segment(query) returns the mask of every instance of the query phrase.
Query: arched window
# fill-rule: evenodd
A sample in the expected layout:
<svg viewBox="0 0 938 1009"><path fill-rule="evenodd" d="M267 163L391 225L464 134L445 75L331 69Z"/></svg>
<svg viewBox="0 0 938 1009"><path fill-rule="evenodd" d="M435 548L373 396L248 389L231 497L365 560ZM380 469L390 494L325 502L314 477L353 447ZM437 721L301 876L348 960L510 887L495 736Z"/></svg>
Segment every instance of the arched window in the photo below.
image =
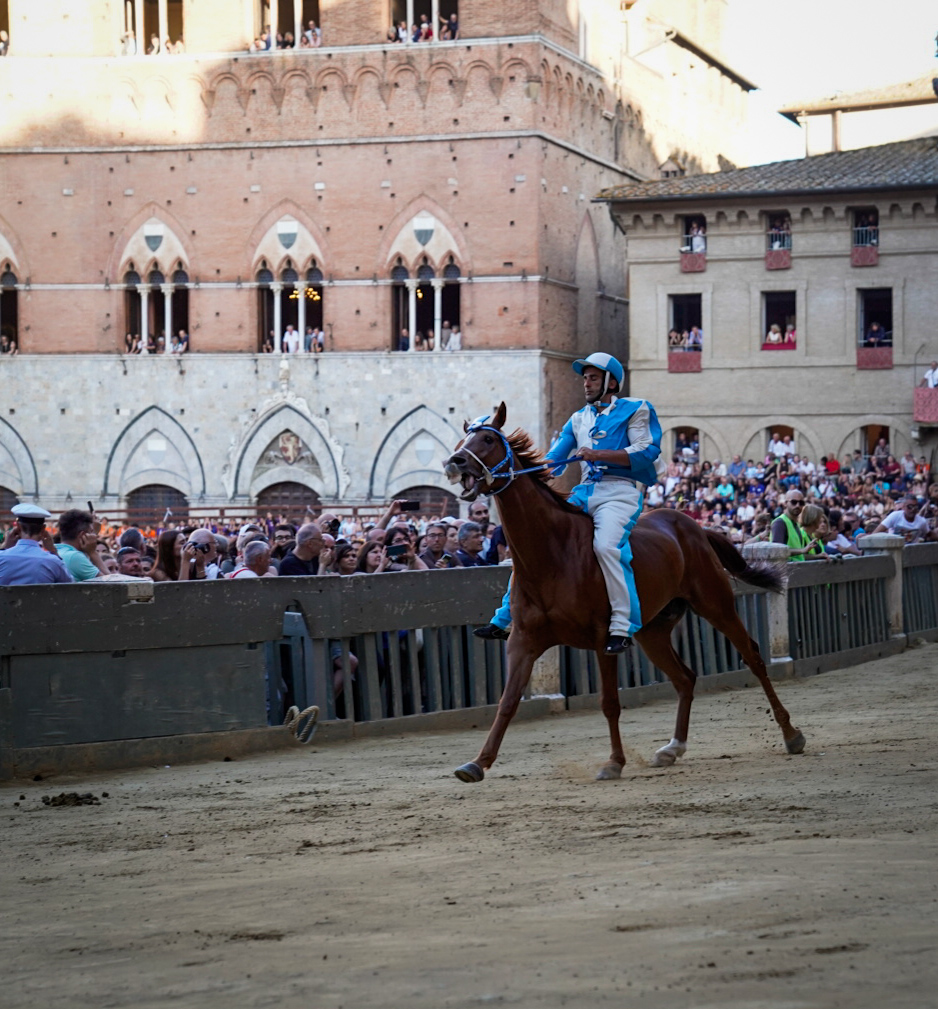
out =
<svg viewBox="0 0 938 1009"><path fill-rule="evenodd" d="M257 314L258 326L258 350L262 352L273 352L276 341L276 335L274 331L274 293L270 287L274 282L274 275L268 267L266 261L262 261L256 276L258 310Z"/></svg>
<svg viewBox="0 0 938 1009"><path fill-rule="evenodd" d="M128 2L124 3L124 35L122 41L122 55L147 55L185 53L184 0L166 0L166 25L161 24L159 3L148 2L137 5Z"/></svg>
<svg viewBox="0 0 938 1009"><path fill-rule="evenodd" d="M411 308L407 284L410 274L401 257L397 257L395 264L392 268L390 278L392 282L391 289L391 313L392 325L390 337L390 350L395 351L405 351L409 349L411 344Z"/></svg>
<svg viewBox="0 0 938 1009"><path fill-rule="evenodd" d="M177 489L166 485L152 484L138 488L127 495L126 515L129 522L145 525L165 525L172 522L178 525L180 519L188 518L189 506L187 498Z"/></svg>
<svg viewBox="0 0 938 1009"><path fill-rule="evenodd" d="M323 323L324 314L323 287L324 275L314 259L306 273L306 283L304 304L305 309L303 325L299 327L304 335L303 347L306 352L314 352L324 348Z"/></svg>
<svg viewBox="0 0 938 1009"><path fill-rule="evenodd" d="M189 327L189 276L180 261L172 275L173 290L171 296L172 334L177 337L180 344L185 344L185 350L191 349Z"/></svg>
<svg viewBox="0 0 938 1009"><path fill-rule="evenodd" d="M134 267L133 263L130 263L123 279L125 287L124 296L124 330L139 346L142 336L141 298L138 289L141 279ZM147 349L144 345L141 352Z"/></svg>
<svg viewBox="0 0 938 1009"><path fill-rule="evenodd" d="M0 336L4 342L4 351L9 352L13 349L18 349L18 303L17 278L13 271L10 263L5 263L0 274Z"/></svg>
<svg viewBox="0 0 938 1009"><path fill-rule="evenodd" d="M414 338L416 350L426 350L433 349L435 329L434 321L435 293L432 281L437 275L425 255L417 269L416 308L416 315L414 323Z"/></svg>
<svg viewBox="0 0 938 1009"><path fill-rule="evenodd" d="M453 256L450 256L442 272L444 283L441 296L441 305L442 327L445 334L446 329L461 329L460 311L461 305L461 272L459 267L455 262Z"/></svg>

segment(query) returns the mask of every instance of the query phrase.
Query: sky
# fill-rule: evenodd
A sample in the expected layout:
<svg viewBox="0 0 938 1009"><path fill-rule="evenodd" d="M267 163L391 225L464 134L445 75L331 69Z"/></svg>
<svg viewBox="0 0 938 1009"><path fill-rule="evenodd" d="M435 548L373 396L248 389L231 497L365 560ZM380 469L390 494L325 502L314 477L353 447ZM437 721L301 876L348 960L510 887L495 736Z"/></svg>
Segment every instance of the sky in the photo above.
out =
<svg viewBox="0 0 938 1009"><path fill-rule="evenodd" d="M771 112L797 99L822 97L910 79L930 70L938 76L935 36L938 31L938 2L932 0L731 0L729 29L724 52L734 68L760 86L751 98L755 118L753 163L803 156L801 128L773 118Z"/></svg>

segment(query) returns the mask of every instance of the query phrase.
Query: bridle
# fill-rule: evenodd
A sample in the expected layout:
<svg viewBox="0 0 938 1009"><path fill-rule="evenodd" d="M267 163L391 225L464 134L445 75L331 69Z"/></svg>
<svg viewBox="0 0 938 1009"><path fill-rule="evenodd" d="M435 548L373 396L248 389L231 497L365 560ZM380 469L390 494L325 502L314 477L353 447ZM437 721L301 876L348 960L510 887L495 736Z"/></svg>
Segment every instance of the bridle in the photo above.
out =
<svg viewBox="0 0 938 1009"><path fill-rule="evenodd" d="M558 469L572 462L585 462L575 456L559 461L549 461L523 469L512 469L513 451L507 438L502 430L486 423L490 419L486 415L471 422L466 427L466 440L473 434L482 431L490 432L498 437L505 452L503 459L494 466L490 468L473 452L463 445L458 451L470 456L482 469L482 480L489 495L495 496L506 490L516 477L548 469ZM506 480L502 487L493 490L491 485L497 480Z"/></svg>

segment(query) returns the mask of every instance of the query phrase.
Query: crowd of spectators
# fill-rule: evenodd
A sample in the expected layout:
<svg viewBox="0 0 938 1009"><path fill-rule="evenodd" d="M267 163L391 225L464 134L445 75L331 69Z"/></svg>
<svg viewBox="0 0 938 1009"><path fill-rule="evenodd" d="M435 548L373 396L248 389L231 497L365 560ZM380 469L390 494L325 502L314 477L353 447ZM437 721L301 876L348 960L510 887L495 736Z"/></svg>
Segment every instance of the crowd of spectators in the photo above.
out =
<svg viewBox="0 0 938 1009"><path fill-rule="evenodd" d="M314 20L310 20L305 28L300 34L298 42L291 31L273 33L269 24L265 29L263 33L248 45L248 51L253 52L262 52L291 49L314 49L322 46L322 31L316 24Z"/></svg>
<svg viewBox="0 0 938 1009"><path fill-rule="evenodd" d="M180 37L174 41L167 37L161 41L156 33L151 34L148 44L144 39L139 46L134 30L128 30L121 37L121 55L125 56L148 55L146 56L182 54L186 52L184 40Z"/></svg>
<svg viewBox="0 0 938 1009"><path fill-rule="evenodd" d="M910 451L897 460L885 438L880 438L869 456L857 450L839 462L834 455L822 457L819 464L798 452L793 437L773 431L765 458L699 461L698 444L680 436L663 480L646 490L646 508L674 508L687 513L705 528L721 531L737 544L767 540L791 545L793 559L851 556L859 553L855 541L862 533L897 532L911 542L938 540L938 484L931 482L930 466L923 455L916 459ZM813 548L810 553L801 548L808 545L797 530L806 531ZM784 518L797 525L795 531Z"/></svg>
<svg viewBox="0 0 938 1009"><path fill-rule="evenodd" d="M416 43L433 41L434 35L434 26L428 15L421 14L419 23L412 24L408 30L407 21L402 21L397 24L392 24L388 30L386 40L391 43ZM456 41L459 37L458 15L454 13L448 17L440 17L440 29L439 38L443 41Z"/></svg>
<svg viewBox="0 0 938 1009"><path fill-rule="evenodd" d="M346 576L506 563L507 547L500 528L491 523L487 503L473 502L469 520L413 511L416 503L395 499L377 521L364 523L356 517L341 518L327 511L300 524L281 516L226 524L205 519L194 525L176 524L165 518L166 528L110 523L88 511L72 509L60 515L54 536L41 517L18 519L0 530L0 584L25 584L34 581L77 581L146 578L155 581L196 581L285 576ZM62 562L65 572L50 578L45 558L32 557L35 569L23 571L17 563L13 574L4 567L4 551L15 547L34 524L37 543ZM35 515L48 515L40 507Z"/></svg>
<svg viewBox="0 0 938 1009"><path fill-rule="evenodd" d="M672 328L668 335L668 353L693 352L701 352L703 344L703 332L700 326L694 325L687 329Z"/></svg>
<svg viewBox="0 0 938 1009"><path fill-rule="evenodd" d="M127 333L124 340L123 353L128 355L144 353L154 355L164 353L166 349L165 334L162 329L158 335L149 334L145 342L139 334ZM171 343L169 353L174 354L182 354L189 351L189 335L185 329L180 329L177 334L171 335Z"/></svg>

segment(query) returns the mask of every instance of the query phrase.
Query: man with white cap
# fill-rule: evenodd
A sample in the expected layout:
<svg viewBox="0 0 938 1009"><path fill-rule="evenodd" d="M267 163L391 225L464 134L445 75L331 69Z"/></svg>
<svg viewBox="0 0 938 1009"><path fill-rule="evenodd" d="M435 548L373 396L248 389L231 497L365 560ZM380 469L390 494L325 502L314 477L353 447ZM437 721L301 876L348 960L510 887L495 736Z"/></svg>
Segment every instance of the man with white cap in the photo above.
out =
<svg viewBox="0 0 938 1009"><path fill-rule="evenodd" d="M654 408L645 400L620 397L625 371L618 359L599 351L573 363L573 371L582 376L586 405L570 417L546 457L554 464L574 456L581 461L581 481L573 490L568 500L591 516L594 523L594 550L606 583L611 609L607 654L623 653L642 624L640 606L631 565L630 534L642 510L644 487L655 484L666 468L660 460L661 429ZM508 593L490 624L473 632L482 638L505 638L511 620Z"/></svg>
<svg viewBox="0 0 938 1009"><path fill-rule="evenodd" d="M51 518L51 513L37 505L22 503L11 508L17 523L0 547L0 585L17 585L62 582L73 582L72 576L56 551L51 535L45 527L46 520Z"/></svg>

